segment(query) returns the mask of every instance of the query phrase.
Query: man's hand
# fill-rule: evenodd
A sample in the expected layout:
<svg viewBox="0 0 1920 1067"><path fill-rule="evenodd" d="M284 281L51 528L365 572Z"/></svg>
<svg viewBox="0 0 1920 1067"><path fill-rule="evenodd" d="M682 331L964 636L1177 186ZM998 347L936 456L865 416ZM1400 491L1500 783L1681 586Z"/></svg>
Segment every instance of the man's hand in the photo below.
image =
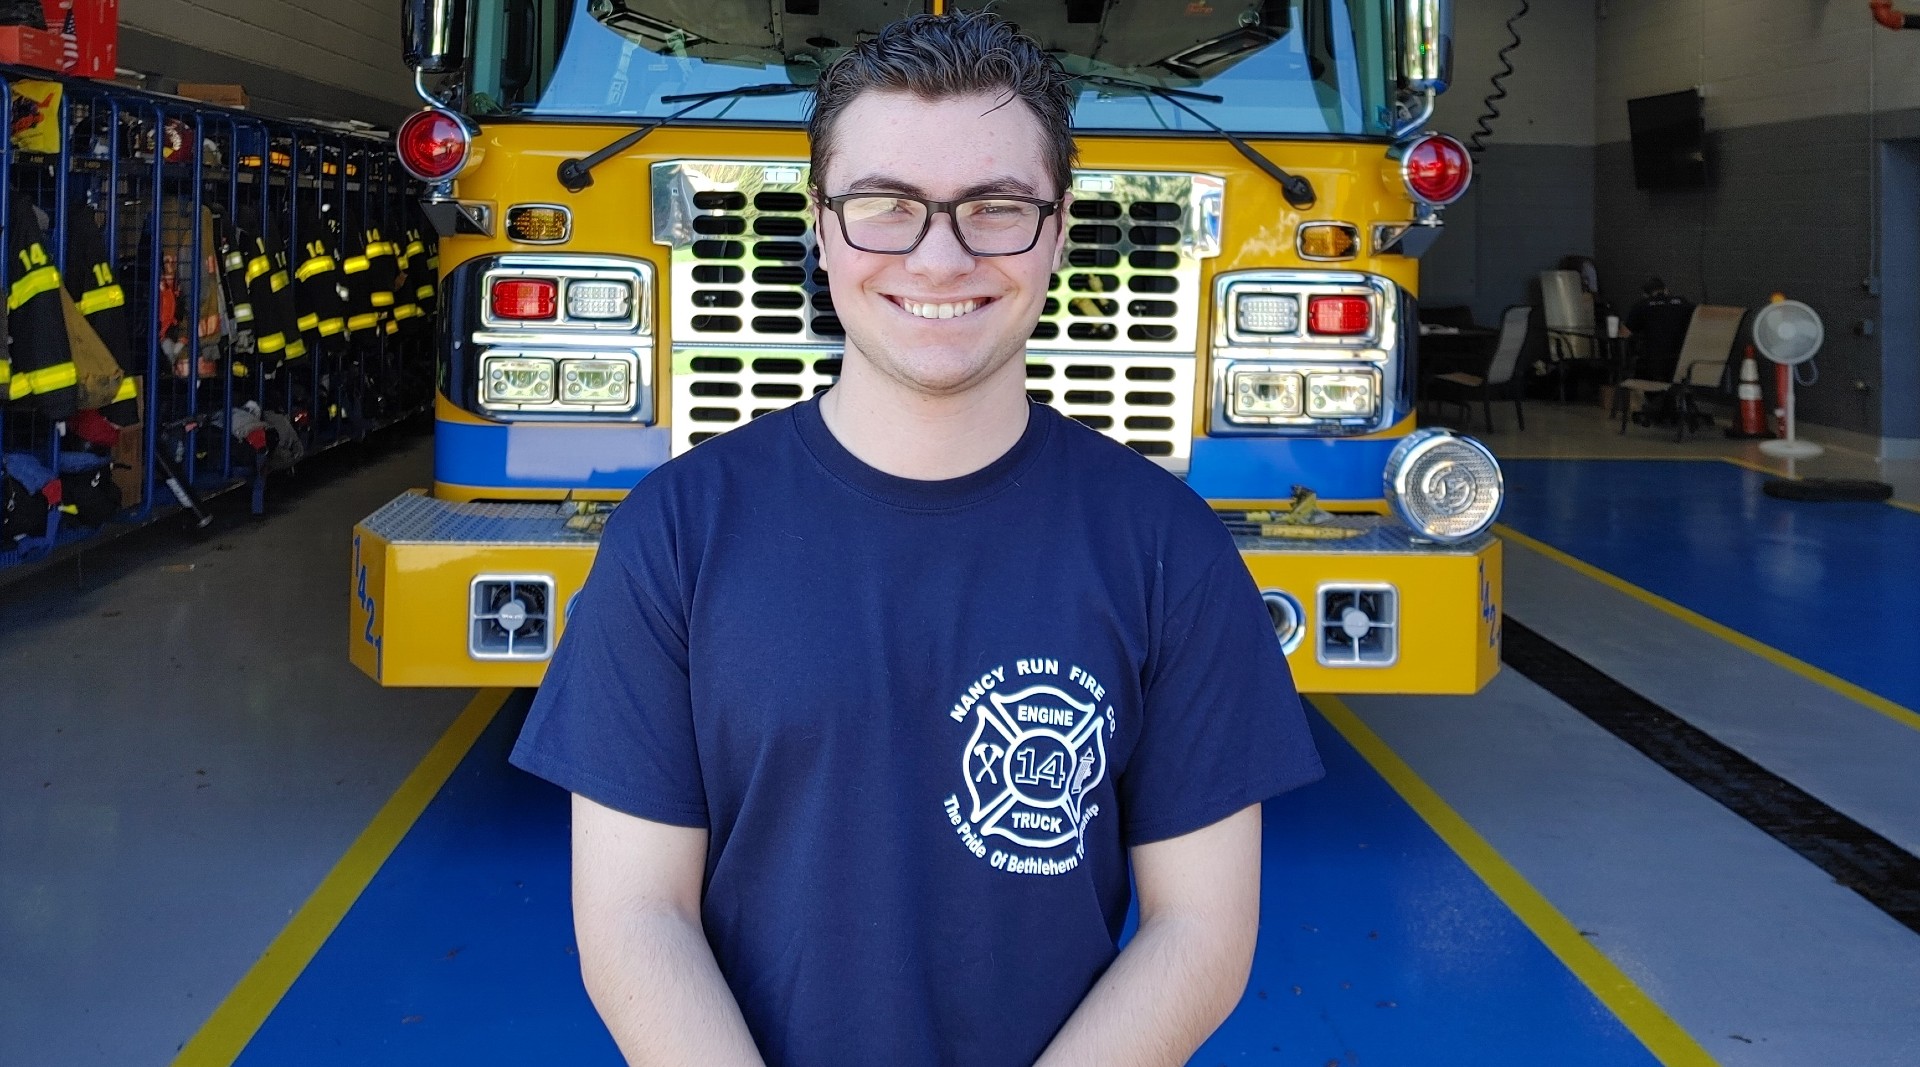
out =
<svg viewBox="0 0 1920 1067"><path fill-rule="evenodd" d="M1258 931L1261 811L1257 804L1201 830L1135 848L1131 853L1141 917L1134 937L1053 1040L1035 1067L1180 1067L1232 1011L1245 990Z"/></svg>
<svg viewBox="0 0 1920 1067"><path fill-rule="evenodd" d="M720 973L702 929L700 903L708 836L705 830L666 825L620 813L575 794L572 807L573 904L582 975L591 998L629 1064L635 1067L699 1065L717 1067L759 1067L763 1064L738 1007Z"/></svg>

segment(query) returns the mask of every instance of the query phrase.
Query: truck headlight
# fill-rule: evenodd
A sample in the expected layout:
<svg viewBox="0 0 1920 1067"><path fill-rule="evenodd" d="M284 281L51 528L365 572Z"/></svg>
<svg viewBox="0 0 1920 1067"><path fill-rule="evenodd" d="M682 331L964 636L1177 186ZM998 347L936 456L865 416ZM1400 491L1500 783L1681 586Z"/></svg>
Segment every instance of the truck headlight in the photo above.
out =
<svg viewBox="0 0 1920 1067"><path fill-rule="evenodd" d="M620 360L563 360L560 365L561 387L561 402L568 403L602 405L630 403L632 395L632 379L628 365Z"/></svg>
<svg viewBox="0 0 1920 1067"><path fill-rule="evenodd" d="M549 404L554 398L554 364L552 360L520 357L493 357L483 361L482 378L482 400L488 404Z"/></svg>
<svg viewBox="0 0 1920 1067"><path fill-rule="evenodd" d="M1307 415L1318 418L1343 418L1370 417L1375 413L1377 401L1375 394L1373 376L1364 374L1338 373L1334 374L1315 374L1307 376Z"/></svg>
<svg viewBox="0 0 1920 1067"><path fill-rule="evenodd" d="M1485 531L1497 517L1505 492L1498 462L1484 444L1436 427L1411 433L1391 453L1386 464L1384 493L1395 514L1417 533L1436 542L1453 543L1469 540Z"/></svg>
<svg viewBox="0 0 1920 1067"><path fill-rule="evenodd" d="M1297 333L1300 322L1299 300L1296 296L1253 292L1234 292L1234 311L1237 328L1243 333L1283 335Z"/></svg>
<svg viewBox="0 0 1920 1067"><path fill-rule="evenodd" d="M1299 373L1264 370L1237 370L1230 374L1229 414L1236 419L1299 416L1302 410L1302 382Z"/></svg>

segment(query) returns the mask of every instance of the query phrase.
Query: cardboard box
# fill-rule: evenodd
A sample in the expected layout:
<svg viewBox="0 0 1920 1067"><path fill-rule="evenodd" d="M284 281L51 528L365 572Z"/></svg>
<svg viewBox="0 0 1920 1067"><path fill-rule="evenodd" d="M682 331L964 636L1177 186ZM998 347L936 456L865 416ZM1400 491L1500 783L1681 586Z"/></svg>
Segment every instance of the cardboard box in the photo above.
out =
<svg viewBox="0 0 1920 1067"><path fill-rule="evenodd" d="M52 71L62 71L64 43L61 35L24 26L0 26L0 63L14 64Z"/></svg>
<svg viewBox="0 0 1920 1067"><path fill-rule="evenodd" d="M235 84L181 82L177 85L175 95L231 108L246 109L250 104L243 86Z"/></svg>
<svg viewBox="0 0 1920 1067"><path fill-rule="evenodd" d="M141 413L141 420L120 429L118 437L111 451L111 460L114 465L112 473L113 480L121 492L123 508L137 508L143 503L146 486L143 460L144 426L144 387L136 401Z"/></svg>
<svg viewBox="0 0 1920 1067"><path fill-rule="evenodd" d="M117 40L118 0L41 0L47 26L61 39L62 55L58 69L75 76L106 80L114 79L117 62Z"/></svg>

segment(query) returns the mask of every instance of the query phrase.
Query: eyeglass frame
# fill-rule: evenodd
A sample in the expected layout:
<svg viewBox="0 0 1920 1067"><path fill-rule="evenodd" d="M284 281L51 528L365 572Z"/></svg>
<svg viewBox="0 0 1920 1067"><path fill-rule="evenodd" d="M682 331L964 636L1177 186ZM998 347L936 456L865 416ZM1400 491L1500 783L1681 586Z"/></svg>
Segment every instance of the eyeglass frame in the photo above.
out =
<svg viewBox="0 0 1920 1067"><path fill-rule="evenodd" d="M962 249L975 258L1002 258L1027 254L1037 247L1046 219L1059 214L1065 197L1050 200L1011 194L982 194L941 201L910 194L875 190L852 192L820 198L819 202L839 220L842 237L850 247L869 254L886 255L908 255L917 249L931 230L935 216L944 213L948 215L956 240ZM895 251L880 251L864 247L854 242L848 231L842 207L847 201L870 197L886 197L917 202L927 209L921 232L908 247ZM977 252L968 244L954 210L960 205L981 201L1012 201L1027 204L1041 209L1030 243L1017 251L999 252Z"/></svg>

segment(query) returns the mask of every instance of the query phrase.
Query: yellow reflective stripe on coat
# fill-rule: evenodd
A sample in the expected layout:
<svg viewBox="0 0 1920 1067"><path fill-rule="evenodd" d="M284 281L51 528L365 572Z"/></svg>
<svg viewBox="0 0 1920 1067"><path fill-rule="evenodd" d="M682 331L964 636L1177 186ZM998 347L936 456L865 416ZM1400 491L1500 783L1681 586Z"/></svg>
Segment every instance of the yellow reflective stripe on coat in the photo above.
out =
<svg viewBox="0 0 1920 1067"><path fill-rule="evenodd" d="M77 307L83 316L91 316L100 311L124 306L126 302L124 291L117 283L93 289L81 295L77 302Z"/></svg>
<svg viewBox="0 0 1920 1067"><path fill-rule="evenodd" d="M366 255L359 255L346 258L344 262L344 273L353 274L363 272L369 269L370 262Z"/></svg>
<svg viewBox="0 0 1920 1067"><path fill-rule="evenodd" d="M276 333L260 335L256 339L256 348L261 352L267 354L277 353L286 348L287 342L284 333L276 332Z"/></svg>
<svg viewBox="0 0 1920 1067"><path fill-rule="evenodd" d="M270 259L265 255L259 255L248 261L245 279L249 285L260 277L269 273L272 269Z"/></svg>
<svg viewBox="0 0 1920 1067"><path fill-rule="evenodd" d="M395 302L395 293L377 290L369 294L370 303L375 307L384 308L393 306Z"/></svg>
<svg viewBox="0 0 1920 1067"><path fill-rule="evenodd" d="M370 328L378 324L379 316L375 313L366 313L353 316L348 320L349 329L357 331Z"/></svg>
<svg viewBox="0 0 1920 1067"><path fill-rule="evenodd" d="M434 286L430 283L419 286L415 292L416 298L423 301L432 299L434 295Z"/></svg>
<svg viewBox="0 0 1920 1067"><path fill-rule="evenodd" d="M114 403L136 399L139 395L138 384L139 379L134 377L123 377L120 385L112 401Z"/></svg>
<svg viewBox="0 0 1920 1067"><path fill-rule="evenodd" d="M270 278L270 290L277 293L284 290L292 283L286 271L275 271Z"/></svg>
<svg viewBox="0 0 1920 1067"><path fill-rule="evenodd" d="M390 242L382 241L373 241L366 246L365 253L369 258L396 254L398 250L397 246Z"/></svg>
<svg viewBox="0 0 1920 1067"><path fill-rule="evenodd" d="M301 281L305 281L318 274L334 269L336 264L330 255L318 255L310 258L299 266L295 272L295 277Z"/></svg>
<svg viewBox="0 0 1920 1067"><path fill-rule="evenodd" d="M297 321L297 328L303 332L315 330L319 324L319 316L315 313L310 312L299 317Z"/></svg>
<svg viewBox="0 0 1920 1067"><path fill-rule="evenodd" d="M347 329L343 318L336 316L321 321L318 326L318 332L323 337L329 337L337 335Z"/></svg>
<svg viewBox="0 0 1920 1067"><path fill-rule="evenodd" d="M405 249L406 255L410 258L416 255L422 255L425 251L424 242L418 239L414 239L409 242Z"/></svg>
<svg viewBox="0 0 1920 1067"><path fill-rule="evenodd" d="M236 323L251 323L255 317L250 302L236 302L232 307L233 317Z"/></svg>
<svg viewBox="0 0 1920 1067"><path fill-rule="evenodd" d="M285 350L285 359L291 360L303 357L308 353L303 340L296 334L287 344Z"/></svg>
<svg viewBox="0 0 1920 1067"><path fill-rule="evenodd" d="M8 294L8 311L19 309L34 297L44 293L56 291L61 285L60 277L56 268L50 265L32 270L13 283Z"/></svg>
<svg viewBox="0 0 1920 1067"><path fill-rule="evenodd" d="M40 369L23 372L16 376L25 380L28 385L28 392L45 394L76 386L78 381L77 367L69 361Z"/></svg>

